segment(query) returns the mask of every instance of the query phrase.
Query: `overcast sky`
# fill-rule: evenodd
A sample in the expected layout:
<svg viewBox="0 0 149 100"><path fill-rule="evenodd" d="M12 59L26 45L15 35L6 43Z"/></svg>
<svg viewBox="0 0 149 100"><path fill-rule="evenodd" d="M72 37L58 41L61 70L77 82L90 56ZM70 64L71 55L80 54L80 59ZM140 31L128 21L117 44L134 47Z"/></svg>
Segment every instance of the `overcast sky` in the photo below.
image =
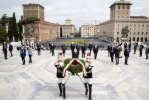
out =
<svg viewBox="0 0 149 100"><path fill-rule="evenodd" d="M81 25L89 23L95 24L95 21L97 21L96 24L99 24L99 21L102 22L110 19L110 10L109 8L111 4L115 2L115 0L0 0L0 16L4 15L2 14L7 14L8 17L12 16L13 12L15 12L17 20L19 20L21 15L23 14L22 8L22 4L35 3L42 5L44 8L45 6L45 20L50 22L63 24L65 23L65 19L71 19L73 24L76 26L77 30ZM138 16L143 15L149 17L149 0L130 0L133 4L131 8L131 16Z"/></svg>

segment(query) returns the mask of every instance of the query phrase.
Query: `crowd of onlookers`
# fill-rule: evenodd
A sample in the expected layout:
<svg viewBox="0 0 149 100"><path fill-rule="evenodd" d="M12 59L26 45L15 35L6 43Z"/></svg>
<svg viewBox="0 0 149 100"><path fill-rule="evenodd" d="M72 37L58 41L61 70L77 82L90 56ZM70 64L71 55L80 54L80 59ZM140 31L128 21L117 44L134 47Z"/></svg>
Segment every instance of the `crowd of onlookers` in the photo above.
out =
<svg viewBox="0 0 149 100"><path fill-rule="evenodd" d="M85 58L86 53L87 49L94 54L94 59L97 59L98 50L107 50L108 52L108 56L111 57L111 61L113 62L115 57L116 64L119 64L119 58L121 58L122 53L121 53L123 48L125 58L125 62L126 66L128 63L128 59L130 55L131 50L135 51L134 52L135 55L136 53L136 51L139 50L140 57L141 57L143 53L143 48L145 51L146 60L147 58L148 60L149 48L148 44L144 44L144 46L142 43L138 44L137 42L132 43L130 42L124 42L123 44L121 43L110 44L106 47L105 47L102 45L98 45L90 43L88 44L85 43L81 44L72 42L71 45L64 45L66 44L59 45L55 45L51 42L47 42L43 43L37 42L39 43L35 44L26 43L26 45L25 45L22 43L15 48L19 51L20 51L20 56L22 59L23 64L25 64L26 50L28 53L29 59L29 63L32 63L32 57L33 53L32 50L37 50L39 56L40 54L41 56L41 51L44 50L49 50L53 57L55 55L54 51L57 49L62 50L63 54L64 57L66 52L69 48L70 49L72 54L72 58L81 58L79 57L80 51L82 54L82 58ZM4 42L3 44L3 48L2 49L4 54L4 58L7 59L8 59L7 56L8 49L10 51L11 57L13 56L12 52L14 48L13 47L11 44L7 45L8 44ZM124 47L121 46L123 45Z"/></svg>

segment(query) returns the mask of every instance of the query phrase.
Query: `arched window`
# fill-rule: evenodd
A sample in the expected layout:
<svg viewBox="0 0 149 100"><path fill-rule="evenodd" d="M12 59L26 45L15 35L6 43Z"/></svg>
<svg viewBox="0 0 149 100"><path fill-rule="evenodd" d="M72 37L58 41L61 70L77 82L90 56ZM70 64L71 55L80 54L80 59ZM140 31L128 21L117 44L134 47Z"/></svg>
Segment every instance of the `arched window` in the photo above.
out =
<svg viewBox="0 0 149 100"><path fill-rule="evenodd" d="M137 42L139 42L139 36L137 39Z"/></svg>
<svg viewBox="0 0 149 100"><path fill-rule="evenodd" d="M145 42L147 42L147 37L145 37Z"/></svg>
<svg viewBox="0 0 149 100"><path fill-rule="evenodd" d="M135 41L135 37L133 37L133 41Z"/></svg>
<svg viewBox="0 0 149 100"><path fill-rule="evenodd" d="M143 36L141 39L141 42L143 42Z"/></svg>

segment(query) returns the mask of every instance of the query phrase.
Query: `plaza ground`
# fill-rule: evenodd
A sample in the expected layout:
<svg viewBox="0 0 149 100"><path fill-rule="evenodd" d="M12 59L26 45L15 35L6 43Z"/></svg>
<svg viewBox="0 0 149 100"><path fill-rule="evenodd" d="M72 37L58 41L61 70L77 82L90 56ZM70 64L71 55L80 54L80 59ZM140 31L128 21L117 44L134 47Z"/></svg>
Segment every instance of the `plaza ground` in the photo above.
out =
<svg viewBox="0 0 149 100"><path fill-rule="evenodd" d="M10 58L10 54L8 52L8 59L6 60L4 59L2 50L0 50L0 100L63 100L63 98L59 96L59 91L57 83L56 72L56 68L54 67L54 63L57 59L57 55L60 50L55 50L55 56L52 56L49 51L42 51L40 56L37 55L37 51L33 51L33 63L31 64L28 63L28 55L26 58L26 64L22 65L19 51L14 48L13 52L14 56ZM128 65L124 65L124 57L120 59L120 64L116 65L115 63L110 61L110 56L109 58L106 51L99 51L98 55L97 60L94 60L93 53L91 58L94 63L93 72L93 91L92 95L93 99L91 100L148 100L149 96L149 60L146 60L143 52L143 57L139 57L139 50L135 56L132 51L129 60ZM84 95L85 90L81 81L78 76L71 76L68 81L66 85L66 100L88 100L88 96ZM72 53L68 50L64 58L70 58ZM81 51L80 56L81 58ZM123 51L122 54L123 56ZM68 75L66 78L67 79Z"/></svg>

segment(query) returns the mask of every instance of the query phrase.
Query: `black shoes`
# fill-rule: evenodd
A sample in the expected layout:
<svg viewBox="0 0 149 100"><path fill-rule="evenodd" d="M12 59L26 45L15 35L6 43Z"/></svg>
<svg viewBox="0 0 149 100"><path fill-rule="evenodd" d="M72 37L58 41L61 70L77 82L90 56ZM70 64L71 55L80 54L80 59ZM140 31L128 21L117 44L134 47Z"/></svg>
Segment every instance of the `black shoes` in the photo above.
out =
<svg viewBox="0 0 149 100"><path fill-rule="evenodd" d="M85 90L85 95L88 95L88 90L87 83L84 83L86 91Z"/></svg>

